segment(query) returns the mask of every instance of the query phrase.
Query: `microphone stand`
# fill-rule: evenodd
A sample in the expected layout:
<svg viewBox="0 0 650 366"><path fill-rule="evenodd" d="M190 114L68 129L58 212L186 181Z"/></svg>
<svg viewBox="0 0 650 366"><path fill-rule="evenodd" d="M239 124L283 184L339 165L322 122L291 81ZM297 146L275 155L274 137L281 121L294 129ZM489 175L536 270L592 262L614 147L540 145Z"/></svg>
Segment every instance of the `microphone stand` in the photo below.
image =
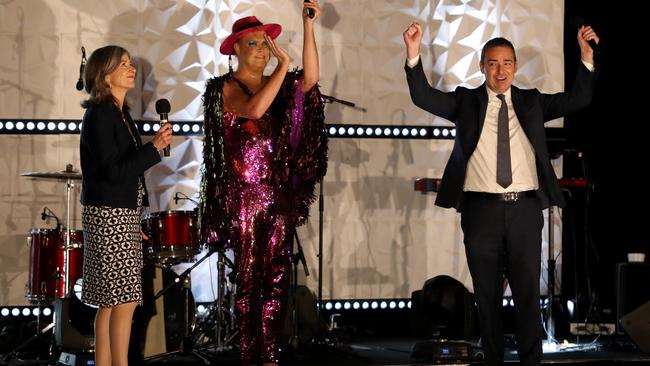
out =
<svg viewBox="0 0 650 366"><path fill-rule="evenodd" d="M335 97L323 94L320 95L323 99L325 103L333 103L335 102L355 109L359 110L363 112L367 112L367 109L362 107L357 107L355 103L345 100L339 99Z"/></svg>
<svg viewBox="0 0 650 366"><path fill-rule="evenodd" d="M310 275L306 262L302 246L295 228L293 230L293 236L297 245L297 251L294 253L293 241L290 243L292 244L291 251L292 257L290 262L292 266L292 273L290 287L290 294L292 310L291 313L292 329L292 333L289 339L289 347L294 350L298 348L300 341L298 330L297 291L298 289L298 262L302 263L306 278Z"/></svg>
<svg viewBox="0 0 650 366"><path fill-rule="evenodd" d="M335 335L331 334L333 329L322 328L321 324L325 323L323 318L323 252L324 242L323 238L324 224L324 196L323 192L324 178L320 183L318 200L319 202L319 216L318 239L318 286L317 309L317 317L319 333L314 336L312 343L317 349L326 353L338 353L343 354L347 357L353 357L365 363L369 362L368 358L356 354L338 344Z"/></svg>

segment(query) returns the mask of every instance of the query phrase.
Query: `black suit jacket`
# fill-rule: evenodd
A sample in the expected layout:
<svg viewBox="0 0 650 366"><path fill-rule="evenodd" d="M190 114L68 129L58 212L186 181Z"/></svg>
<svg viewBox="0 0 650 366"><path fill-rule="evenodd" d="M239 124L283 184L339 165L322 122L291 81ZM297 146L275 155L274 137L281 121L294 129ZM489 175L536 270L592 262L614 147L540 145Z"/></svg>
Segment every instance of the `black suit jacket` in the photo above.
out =
<svg viewBox="0 0 650 366"><path fill-rule="evenodd" d="M160 156L152 142L143 145L135 124L128 113L124 113L135 137L136 144L122 119L121 112L113 103L105 103L87 107L83 118L80 142L80 154L82 173L82 182L81 201L83 205L105 206L117 208L137 208L138 178L143 176L144 171L161 160ZM145 194L144 205L148 204Z"/></svg>
<svg viewBox="0 0 650 366"><path fill-rule="evenodd" d="M431 113L453 122L457 128L452 153L445 168L435 204L442 207L462 209L463 189L468 161L477 146L485 118L488 100L486 84L474 89L459 87L454 91L446 93L431 87L426 78L421 61L413 68L405 67L407 80L411 97L415 105ZM539 184L538 195L544 208L554 204L561 207L565 204L555 173L552 168L547 148L544 122L564 116L577 111L590 103L596 76L596 72L590 72L581 62L573 86L569 91L553 94L544 94L535 89L522 89L511 86L511 96L514 110L521 125L534 150Z"/></svg>

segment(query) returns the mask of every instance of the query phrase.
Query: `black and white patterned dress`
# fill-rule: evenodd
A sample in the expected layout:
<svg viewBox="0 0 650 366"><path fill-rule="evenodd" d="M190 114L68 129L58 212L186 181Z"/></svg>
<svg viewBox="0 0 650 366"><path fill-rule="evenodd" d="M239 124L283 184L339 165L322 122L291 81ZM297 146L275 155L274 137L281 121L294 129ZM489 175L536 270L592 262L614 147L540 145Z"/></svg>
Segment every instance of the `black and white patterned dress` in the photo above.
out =
<svg viewBox="0 0 650 366"><path fill-rule="evenodd" d="M82 302L102 307L109 307L124 303L135 302L142 304L142 287L141 270L143 266L143 256L140 229L142 206L142 199L144 192L142 181L139 182L138 208L116 208L101 206L84 205L82 211L82 221L84 236L84 250Z"/></svg>

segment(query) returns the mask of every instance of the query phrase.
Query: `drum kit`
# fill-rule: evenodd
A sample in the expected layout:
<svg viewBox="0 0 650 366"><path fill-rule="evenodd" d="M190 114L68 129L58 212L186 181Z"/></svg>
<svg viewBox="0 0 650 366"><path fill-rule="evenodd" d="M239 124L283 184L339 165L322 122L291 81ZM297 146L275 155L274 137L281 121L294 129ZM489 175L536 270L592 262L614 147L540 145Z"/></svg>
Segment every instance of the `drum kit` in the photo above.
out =
<svg viewBox="0 0 650 366"><path fill-rule="evenodd" d="M192 340L201 339L214 343L216 352L231 351L236 333L234 322L234 288L228 274L233 271L232 255L222 248L202 248L198 233L196 211L163 211L146 214L141 223L142 231L145 235L142 247L146 266L160 268L168 278L173 273L172 279L163 283L148 304L146 293L144 306L157 306L153 303L164 295L180 290L183 295L183 308L177 311L185 314L173 314L183 319L182 330L176 329L171 331L182 334L182 353L191 350ZM51 304L57 300L73 297L77 289L78 281L83 278L83 231L71 229L71 202L73 190L77 181L81 180L82 174L72 169L72 165L68 164L65 170L53 172L27 172L19 175L39 180L65 183L66 216L63 224L46 206L41 218L51 217L56 219L57 225L56 229L46 228L31 228L26 236L30 255L29 268L29 277L26 287L26 297L29 302L38 306ZM193 334L197 312L190 284L190 272L216 252L217 287L211 304L207 306L211 318L210 329L203 328L204 335L200 338ZM190 266L178 275L173 271L184 265ZM49 328L58 327L56 316L54 322ZM172 317L167 316L163 323ZM174 301L178 306L178 297ZM201 254L201 259L194 259Z"/></svg>

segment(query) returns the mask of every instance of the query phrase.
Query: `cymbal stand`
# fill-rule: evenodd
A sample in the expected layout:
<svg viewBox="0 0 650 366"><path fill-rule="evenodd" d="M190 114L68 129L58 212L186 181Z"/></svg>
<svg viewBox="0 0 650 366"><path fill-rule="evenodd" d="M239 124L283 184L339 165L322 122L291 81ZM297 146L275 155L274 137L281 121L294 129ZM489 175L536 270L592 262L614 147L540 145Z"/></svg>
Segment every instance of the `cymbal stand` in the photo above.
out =
<svg viewBox="0 0 650 366"><path fill-rule="evenodd" d="M66 184L66 208L65 233L65 244L64 242L65 247L63 252L64 256L64 287L65 291L64 296L67 297L70 295L72 287L71 288L69 272L70 266L70 259L69 252L71 248L71 192L74 188L75 185L72 179L68 178Z"/></svg>

